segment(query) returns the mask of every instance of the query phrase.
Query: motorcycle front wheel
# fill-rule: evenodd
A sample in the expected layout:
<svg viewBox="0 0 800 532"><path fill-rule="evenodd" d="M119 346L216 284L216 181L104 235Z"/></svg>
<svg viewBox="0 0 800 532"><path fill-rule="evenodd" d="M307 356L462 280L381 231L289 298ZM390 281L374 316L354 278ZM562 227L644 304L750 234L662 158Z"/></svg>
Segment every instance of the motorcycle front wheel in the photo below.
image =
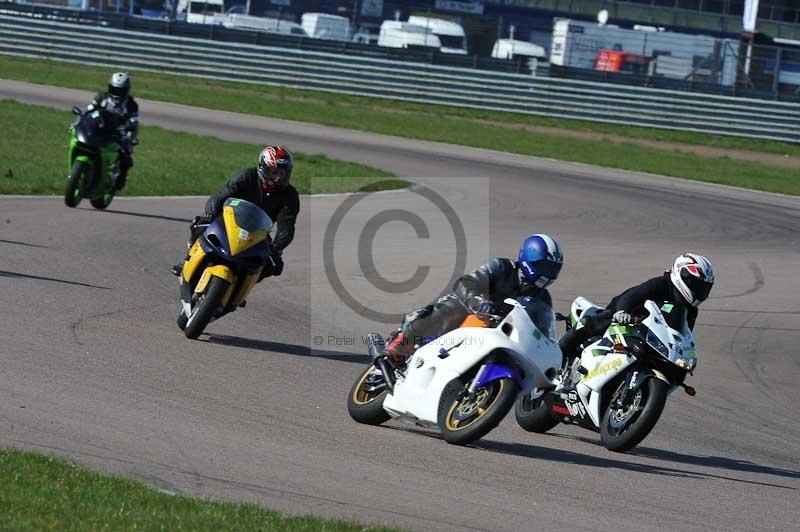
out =
<svg viewBox="0 0 800 532"><path fill-rule="evenodd" d="M187 321L184 331L185 336L190 339L196 339L203 331L220 306L225 293L230 285L228 281L219 277L212 277L205 291L193 307L192 312Z"/></svg>
<svg viewBox="0 0 800 532"><path fill-rule="evenodd" d="M349 415L357 422L370 425L379 425L389 420L390 416L383 408L383 402L388 392L385 382L381 387L382 375L375 370L374 366L370 364L360 375L352 387L348 396L347 405Z"/></svg>
<svg viewBox="0 0 800 532"><path fill-rule="evenodd" d="M616 452L625 452L635 447L648 435L658 421L665 405L669 389L669 385L660 379L653 377L647 379L643 385L633 393L628 393L623 405L618 402L623 390L622 384L614 394L603 416L600 429L602 442L608 450Z"/></svg>
<svg viewBox="0 0 800 532"><path fill-rule="evenodd" d="M503 378L491 382L475 390L473 394L468 394L468 384L459 379L452 380L445 388L440 399L438 410L438 424L444 439L449 443L457 445L464 445L480 439L499 424L511 408L518 393L519 389L513 379Z"/></svg>
<svg viewBox="0 0 800 532"><path fill-rule="evenodd" d="M84 177L88 177L88 172L90 165L84 161L76 160L73 165L68 178L64 196L65 203L68 207L75 208L81 202L83 195L83 187L85 183Z"/></svg>

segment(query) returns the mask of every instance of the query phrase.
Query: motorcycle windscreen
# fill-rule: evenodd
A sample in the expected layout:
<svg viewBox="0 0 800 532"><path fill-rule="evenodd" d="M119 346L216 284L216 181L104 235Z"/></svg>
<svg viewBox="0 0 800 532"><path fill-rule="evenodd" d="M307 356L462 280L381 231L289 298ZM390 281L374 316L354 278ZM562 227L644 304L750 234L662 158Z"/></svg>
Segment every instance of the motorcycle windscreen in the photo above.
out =
<svg viewBox="0 0 800 532"><path fill-rule="evenodd" d="M557 341L557 330L555 316L554 312L551 306L539 299L525 296L516 299L523 307L533 323L546 337L555 342Z"/></svg>
<svg viewBox="0 0 800 532"><path fill-rule="evenodd" d="M273 223L270 217L259 207L254 204L241 199L229 198L223 206L223 214L231 255L234 256L264 241L268 236Z"/></svg>
<svg viewBox="0 0 800 532"><path fill-rule="evenodd" d="M112 133L107 127L100 111L96 110L82 116L75 129L78 141L84 144L95 147L105 146L113 141L112 137Z"/></svg>

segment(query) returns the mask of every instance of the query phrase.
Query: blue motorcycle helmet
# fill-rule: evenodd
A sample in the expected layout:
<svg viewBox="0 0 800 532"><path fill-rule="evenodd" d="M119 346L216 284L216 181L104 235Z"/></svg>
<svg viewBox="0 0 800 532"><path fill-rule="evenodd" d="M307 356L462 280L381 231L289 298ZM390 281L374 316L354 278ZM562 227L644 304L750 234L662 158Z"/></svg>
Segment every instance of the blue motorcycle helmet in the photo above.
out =
<svg viewBox="0 0 800 532"><path fill-rule="evenodd" d="M543 234L534 234L525 239L520 249L519 256L519 269L521 281L527 284L531 284L539 288L544 288L550 285L557 279L563 264L563 253L559 244L550 236Z"/></svg>

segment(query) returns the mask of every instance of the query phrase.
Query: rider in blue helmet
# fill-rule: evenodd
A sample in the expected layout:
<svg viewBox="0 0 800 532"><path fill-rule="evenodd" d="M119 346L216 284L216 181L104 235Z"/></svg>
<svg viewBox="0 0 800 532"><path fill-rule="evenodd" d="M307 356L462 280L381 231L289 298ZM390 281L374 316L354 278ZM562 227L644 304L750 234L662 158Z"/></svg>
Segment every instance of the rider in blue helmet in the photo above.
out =
<svg viewBox="0 0 800 532"><path fill-rule="evenodd" d="M394 365L403 365L415 348L458 327L470 313L489 315L499 315L503 312L503 303L506 298L530 297L541 299L549 305L553 303L547 287L556 280L563 265L563 253L558 243L550 236L543 234L534 234L525 239L521 247L517 261L506 258L493 258L458 279L454 285L452 293L442 297L432 304L407 314L400 328L392 334L384 353Z"/></svg>

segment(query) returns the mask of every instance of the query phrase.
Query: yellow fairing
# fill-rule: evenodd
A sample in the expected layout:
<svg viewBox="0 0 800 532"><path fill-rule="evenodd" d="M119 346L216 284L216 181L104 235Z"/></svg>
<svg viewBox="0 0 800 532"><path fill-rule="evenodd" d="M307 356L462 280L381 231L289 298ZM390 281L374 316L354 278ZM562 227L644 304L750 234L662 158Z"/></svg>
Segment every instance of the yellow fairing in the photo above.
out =
<svg viewBox="0 0 800 532"><path fill-rule="evenodd" d="M248 232L237 225L235 219L234 208L228 205L223 208L223 214L230 251L232 256L234 256L250 248L266 239L269 233L267 227L254 232Z"/></svg>
<svg viewBox="0 0 800 532"><path fill-rule="evenodd" d="M185 262L183 266L182 272L184 280L187 284L190 281L198 266L206 255L200 244L200 239L198 238L189 251L189 257Z"/></svg>
<svg viewBox="0 0 800 532"><path fill-rule="evenodd" d="M212 276L215 276L224 279L230 283L231 287L234 285L235 278L233 272L228 266L222 265L214 265L206 268L196 286L194 292L196 293L200 293L204 292ZM226 300L230 294L226 293Z"/></svg>
<svg viewBox="0 0 800 532"><path fill-rule="evenodd" d="M241 285L240 289L231 302L232 305L236 306L240 304L247 296L257 281L259 276L259 272L247 275ZM226 299L228 298L230 294L226 294Z"/></svg>

